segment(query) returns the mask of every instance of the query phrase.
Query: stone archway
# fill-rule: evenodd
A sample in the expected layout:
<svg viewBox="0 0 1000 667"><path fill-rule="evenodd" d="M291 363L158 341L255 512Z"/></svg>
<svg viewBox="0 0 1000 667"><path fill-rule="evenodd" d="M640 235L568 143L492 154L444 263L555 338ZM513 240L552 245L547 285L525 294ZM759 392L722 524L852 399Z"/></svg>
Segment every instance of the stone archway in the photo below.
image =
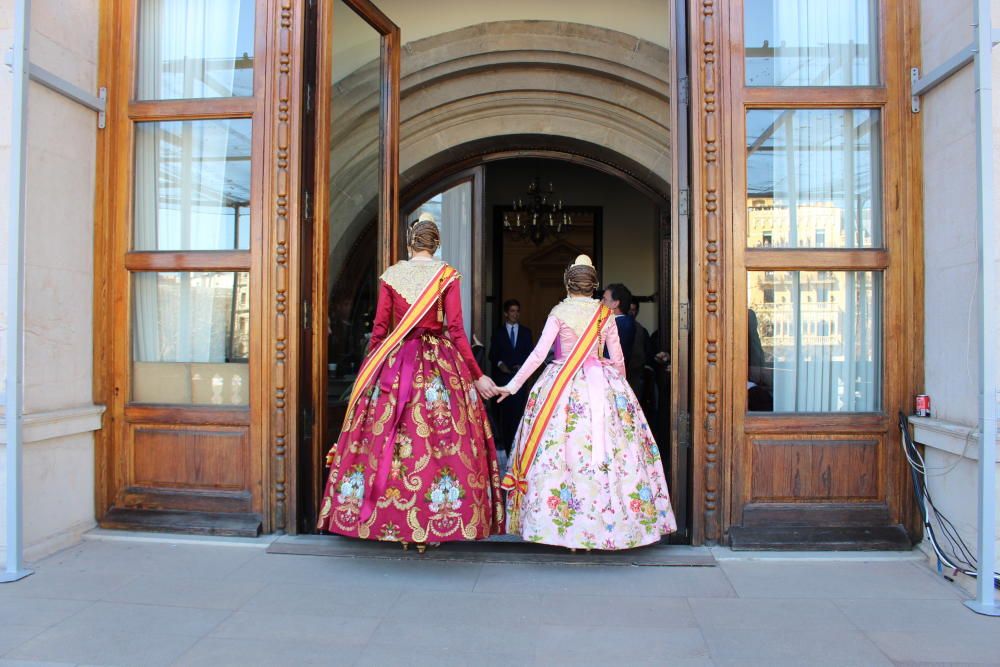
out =
<svg viewBox="0 0 1000 667"><path fill-rule="evenodd" d="M405 44L401 67L400 186L405 188L428 174L431 168L465 160L487 149L541 149L563 151L608 164L648 185L664 198L669 191L671 161L670 146L669 54L666 48L627 34L600 27L558 21L513 21L485 23L455 30ZM378 102L370 82L379 74L376 64L368 63L334 84L330 94L338 95L344 110L330 136L339 159L334 160L338 196L332 199L331 220L339 221L335 237L330 239L331 266L339 265L374 216L378 179Z"/></svg>

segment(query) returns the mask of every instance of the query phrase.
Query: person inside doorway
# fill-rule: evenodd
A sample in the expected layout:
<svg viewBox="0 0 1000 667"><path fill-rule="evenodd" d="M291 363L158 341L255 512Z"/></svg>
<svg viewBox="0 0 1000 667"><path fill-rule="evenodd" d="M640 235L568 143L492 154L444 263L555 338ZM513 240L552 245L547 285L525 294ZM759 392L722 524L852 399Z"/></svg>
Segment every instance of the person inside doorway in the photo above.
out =
<svg viewBox="0 0 1000 667"><path fill-rule="evenodd" d="M521 304L517 299L509 299L503 303L504 322L492 336L489 356L492 367L492 376L498 385L508 383L521 367L533 348L533 336L531 330L520 324ZM498 453L502 470L506 462L506 456L509 452L526 403L527 390L523 390L512 396L498 406L500 427L500 445Z"/></svg>
<svg viewBox="0 0 1000 667"><path fill-rule="evenodd" d="M636 395L641 395L642 376L645 363L645 352L641 348L637 349L637 334L636 321L627 314L633 299L631 292L623 283L612 283L605 288L601 302L614 313L620 341L624 356L627 380Z"/></svg>

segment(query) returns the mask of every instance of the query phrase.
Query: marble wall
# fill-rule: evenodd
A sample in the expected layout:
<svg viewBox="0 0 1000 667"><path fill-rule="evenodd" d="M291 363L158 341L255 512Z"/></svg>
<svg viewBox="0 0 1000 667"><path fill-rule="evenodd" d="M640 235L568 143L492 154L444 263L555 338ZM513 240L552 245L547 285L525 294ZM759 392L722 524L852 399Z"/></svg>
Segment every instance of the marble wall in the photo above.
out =
<svg viewBox="0 0 1000 667"><path fill-rule="evenodd" d="M25 357L24 534L28 557L37 557L79 539L79 534L94 525L94 461L92 432L100 426L101 408L93 405L92 386L93 366L92 303L93 281L93 237L97 126L96 114L33 82L29 90L27 188L25 243ZM95 0L34 0L30 44L32 62L86 90L97 91L99 1ZM3 290L0 301L6 336L6 228L9 212L11 105L3 104L0 110L0 238ZM0 51L6 52L12 42L13 0L0 0ZM0 99L10 100L12 78L5 68L0 76ZM0 546L4 539L4 513L0 511ZM5 352L0 350L0 364L6 368ZM0 475L0 490L6 481Z"/></svg>

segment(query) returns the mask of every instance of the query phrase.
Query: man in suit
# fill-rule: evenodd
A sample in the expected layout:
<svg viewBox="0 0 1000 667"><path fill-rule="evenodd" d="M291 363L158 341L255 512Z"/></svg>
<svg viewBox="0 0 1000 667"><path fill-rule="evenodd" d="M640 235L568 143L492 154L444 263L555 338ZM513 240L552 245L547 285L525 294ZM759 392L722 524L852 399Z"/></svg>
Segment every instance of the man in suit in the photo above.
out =
<svg viewBox="0 0 1000 667"><path fill-rule="evenodd" d="M614 314L625 363L627 380L637 396L641 394L643 369L645 365L645 354L642 341L637 347L637 332L636 321L628 315L629 308L632 301L632 294L624 284L616 283L607 286L604 291L602 301Z"/></svg>
<svg viewBox="0 0 1000 667"><path fill-rule="evenodd" d="M521 305L516 299L509 299L503 303L504 322L495 332L491 340L489 357L492 367L492 376L498 385L506 384L520 368L533 348L532 331L519 323ZM498 446L509 454L526 402L530 384L526 383L518 393L511 396L499 405L500 436Z"/></svg>

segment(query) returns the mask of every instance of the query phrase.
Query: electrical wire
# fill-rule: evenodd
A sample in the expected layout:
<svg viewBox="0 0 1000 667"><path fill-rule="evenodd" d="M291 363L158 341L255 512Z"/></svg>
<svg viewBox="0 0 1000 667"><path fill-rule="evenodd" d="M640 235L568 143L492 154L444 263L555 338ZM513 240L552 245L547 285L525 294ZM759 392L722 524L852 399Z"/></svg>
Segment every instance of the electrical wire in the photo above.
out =
<svg viewBox="0 0 1000 667"><path fill-rule="evenodd" d="M972 577L978 577L978 566L976 557L962 538L954 524L934 505L927 483L928 471L921 453L914 443L910 435L906 416L900 411L898 425L902 434L901 441L906 459L909 463L914 492L927 537L939 561L951 569ZM938 543L938 533L933 524L939 525L941 535L947 542L947 551ZM1000 590L1000 573L994 572L994 587Z"/></svg>

